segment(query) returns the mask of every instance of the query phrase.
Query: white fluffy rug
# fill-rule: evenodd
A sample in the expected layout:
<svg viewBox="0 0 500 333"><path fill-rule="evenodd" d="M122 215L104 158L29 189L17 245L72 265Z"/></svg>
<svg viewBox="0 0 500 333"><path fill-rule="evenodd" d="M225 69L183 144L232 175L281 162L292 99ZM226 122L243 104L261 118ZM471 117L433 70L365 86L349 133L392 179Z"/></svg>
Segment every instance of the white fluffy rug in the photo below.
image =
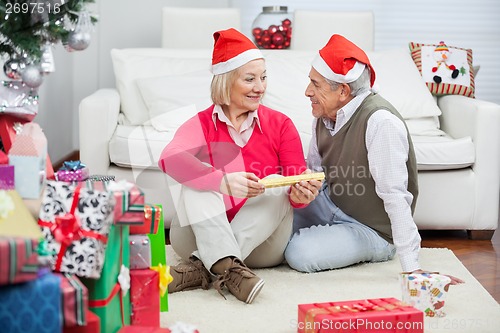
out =
<svg viewBox="0 0 500 333"><path fill-rule="evenodd" d="M178 321L195 325L201 333L288 333L297 332L298 303L314 303L361 299L394 297L401 300L401 292L398 277L401 268L397 258L389 262L382 263L362 264L342 269L310 274L298 273L285 265L275 268L254 270L258 275L265 280L266 284L259 295L251 305L239 301L230 294L226 294L227 300L223 299L214 289L185 291L169 295L169 312L161 313L161 327L167 327ZM462 278L467 283L450 287L444 309L448 315L441 318L433 318L425 317L424 328L425 332L469 332L473 333L500 332L500 306L468 271L449 249L430 249L424 248L421 252L421 264L425 269L436 270ZM179 261L171 247L167 245L167 259L170 266Z"/></svg>

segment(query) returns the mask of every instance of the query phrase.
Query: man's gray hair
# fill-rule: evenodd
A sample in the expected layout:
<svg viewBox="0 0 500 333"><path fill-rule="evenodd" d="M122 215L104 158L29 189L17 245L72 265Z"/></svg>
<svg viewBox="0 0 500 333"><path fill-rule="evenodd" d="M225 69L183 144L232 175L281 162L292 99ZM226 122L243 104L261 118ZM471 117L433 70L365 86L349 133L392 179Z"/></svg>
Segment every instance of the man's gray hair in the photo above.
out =
<svg viewBox="0 0 500 333"><path fill-rule="evenodd" d="M371 79L370 71L367 65L365 68L359 78L352 82L348 83L349 86L351 91L351 96L355 97L356 96L369 90L370 88L370 77ZM333 91L337 90L341 83L336 82L325 78L326 81L330 84L331 88Z"/></svg>

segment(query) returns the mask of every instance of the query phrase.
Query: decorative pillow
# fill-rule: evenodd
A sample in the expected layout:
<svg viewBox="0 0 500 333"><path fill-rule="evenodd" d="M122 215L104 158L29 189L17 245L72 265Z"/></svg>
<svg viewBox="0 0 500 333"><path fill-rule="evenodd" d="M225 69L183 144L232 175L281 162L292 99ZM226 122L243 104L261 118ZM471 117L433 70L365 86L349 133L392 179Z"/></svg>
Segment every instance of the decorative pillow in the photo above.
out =
<svg viewBox="0 0 500 333"><path fill-rule="evenodd" d="M121 124L128 125L141 125L145 123L149 120L148 110L137 85L137 79L158 77L164 75L179 75L199 70L208 70L211 63L211 50L190 50L149 48L132 48L130 49L111 49L111 56L116 82L116 86L121 98L121 110L124 116ZM189 86L181 88L189 91Z"/></svg>
<svg viewBox="0 0 500 333"><path fill-rule="evenodd" d="M389 50L366 52L376 73L376 79L374 87L380 95L389 101L398 111L404 119L410 119L426 117L436 117L441 115L441 111L432 95L427 88L412 59L408 50L404 48L398 48Z"/></svg>
<svg viewBox="0 0 500 333"><path fill-rule="evenodd" d="M209 70L205 70L179 75L173 75L150 78L137 79L137 85L148 110L151 124L157 131L175 131L179 126L198 112L207 108L212 104L210 96L210 87L212 76Z"/></svg>
<svg viewBox="0 0 500 333"><path fill-rule="evenodd" d="M438 44L431 44L409 43L412 58L431 92L436 95L441 95L454 94L474 98L475 85L474 82L474 69L472 63L472 50L461 48L448 46L442 41Z"/></svg>

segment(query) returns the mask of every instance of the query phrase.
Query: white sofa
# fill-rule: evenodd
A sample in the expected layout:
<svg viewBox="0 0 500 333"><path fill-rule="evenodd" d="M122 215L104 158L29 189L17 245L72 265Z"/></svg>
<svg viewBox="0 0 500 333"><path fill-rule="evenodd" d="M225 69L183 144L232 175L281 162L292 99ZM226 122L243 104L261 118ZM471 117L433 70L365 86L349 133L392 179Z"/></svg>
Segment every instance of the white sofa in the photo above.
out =
<svg viewBox="0 0 500 333"><path fill-rule="evenodd" d="M500 105L456 95L435 98L430 94L410 56L407 48L381 51L367 51L377 74L376 87L403 115L411 132L417 156L420 193L416 204L415 221L420 229L453 229L468 230L471 238L490 238L498 225L500 181ZM136 182L145 192L147 201L164 205L165 221L167 228L176 209L173 201L177 188L157 167L158 157L164 147L171 139L177 127L198 110L205 109L210 103L209 96L211 49L136 49L132 48L111 51L117 88L99 90L81 101L79 113L80 157L93 174L109 174ZM268 72L268 87L263 103L290 116L300 132L305 154L309 145L312 118L309 100L304 95L311 63L316 51L298 50L264 50ZM373 44L373 20L362 26L368 33L352 35L357 43Z"/></svg>

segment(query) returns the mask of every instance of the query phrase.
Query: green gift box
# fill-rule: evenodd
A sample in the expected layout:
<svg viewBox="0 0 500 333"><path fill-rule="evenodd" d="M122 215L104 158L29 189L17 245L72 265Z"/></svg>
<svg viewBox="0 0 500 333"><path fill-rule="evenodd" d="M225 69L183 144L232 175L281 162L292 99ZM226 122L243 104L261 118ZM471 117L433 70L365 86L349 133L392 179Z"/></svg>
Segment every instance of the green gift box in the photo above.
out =
<svg viewBox="0 0 500 333"><path fill-rule="evenodd" d="M112 225L110 231L105 256L104 266L100 278L96 280L92 279L82 278L82 282L87 286L89 293L89 309L93 312L100 318L101 326L101 333L116 333L119 329L125 325L130 325L130 318L131 314L130 305L130 300L129 251L129 226L123 225Z"/></svg>
<svg viewBox="0 0 500 333"><path fill-rule="evenodd" d="M164 222L162 206L161 205L155 204L156 205L151 205L154 209L158 209L160 213L160 218L158 224L158 231L154 234L147 234L150 240L151 248L151 267L157 266L160 264L166 267L165 237ZM160 312L168 312L168 291L162 296L160 298Z"/></svg>

